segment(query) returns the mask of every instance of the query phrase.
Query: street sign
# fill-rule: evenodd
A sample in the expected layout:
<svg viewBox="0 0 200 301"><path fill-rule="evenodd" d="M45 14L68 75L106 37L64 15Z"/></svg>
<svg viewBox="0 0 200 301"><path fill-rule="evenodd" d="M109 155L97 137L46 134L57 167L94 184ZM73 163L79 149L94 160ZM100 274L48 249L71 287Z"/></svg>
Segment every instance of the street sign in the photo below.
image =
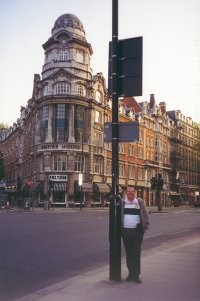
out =
<svg viewBox="0 0 200 301"><path fill-rule="evenodd" d="M138 142L139 140L139 122L135 121L137 122L120 122L119 125L119 142ZM104 142L112 142L112 123L110 122L105 122L104 125Z"/></svg>
<svg viewBox="0 0 200 301"><path fill-rule="evenodd" d="M142 68L143 46L143 37L137 37L135 38L124 39L118 41L118 97L137 96L142 96ZM112 44L110 41L109 46L109 60L108 83L108 94L111 98L112 94L112 55L111 57L112 51Z"/></svg>
<svg viewBox="0 0 200 301"><path fill-rule="evenodd" d="M33 184L33 180L32 179L28 179L27 181L27 185L31 187Z"/></svg>
<svg viewBox="0 0 200 301"><path fill-rule="evenodd" d="M81 172L79 175L79 186L82 186L83 182L83 174Z"/></svg>

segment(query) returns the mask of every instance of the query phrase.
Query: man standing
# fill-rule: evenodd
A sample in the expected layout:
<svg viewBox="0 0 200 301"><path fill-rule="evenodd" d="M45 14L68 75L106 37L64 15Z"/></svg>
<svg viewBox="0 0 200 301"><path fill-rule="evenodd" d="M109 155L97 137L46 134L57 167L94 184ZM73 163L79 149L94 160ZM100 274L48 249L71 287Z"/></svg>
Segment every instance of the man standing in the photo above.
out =
<svg viewBox="0 0 200 301"><path fill-rule="evenodd" d="M141 283L142 282L139 276L140 275L141 265L140 261L142 240L143 240L143 235L146 229L148 228L149 224L148 212L147 211L146 206L143 200L135 196L135 190L133 186L127 186L126 191L126 197L122 201L122 237L125 249L126 255L126 260L127 266L129 273L128 277L125 279L128 281L133 281L137 283Z"/></svg>

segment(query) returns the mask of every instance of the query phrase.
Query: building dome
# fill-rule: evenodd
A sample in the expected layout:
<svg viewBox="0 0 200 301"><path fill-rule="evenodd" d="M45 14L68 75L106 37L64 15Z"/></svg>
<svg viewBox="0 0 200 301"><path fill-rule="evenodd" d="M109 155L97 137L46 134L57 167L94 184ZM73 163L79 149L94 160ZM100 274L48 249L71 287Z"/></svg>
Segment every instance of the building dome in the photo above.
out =
<svg viewBox="0 0 200 301"><path fill-rule="evenodd" d="M55 36L59 33L64 31L69 33L70 35L75 36L78 38L84 39L85 41L85 31L82 23L78 17L72 14L63 14L55 21L54 26L52 29L52 35Z"/></svg>

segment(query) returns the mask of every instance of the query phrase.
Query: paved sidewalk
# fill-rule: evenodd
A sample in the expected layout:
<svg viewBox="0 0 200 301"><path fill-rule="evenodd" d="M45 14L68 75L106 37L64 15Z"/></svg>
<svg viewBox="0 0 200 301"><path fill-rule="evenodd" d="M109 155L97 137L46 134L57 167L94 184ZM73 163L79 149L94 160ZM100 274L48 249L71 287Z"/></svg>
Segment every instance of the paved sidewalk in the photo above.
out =
<svg viewBox="0 0 200 301"><path fill-rule="evenodd" d="M189 238L182 238L168 244L166 243L162 244L158 247L148 250L142 251L142 271L141 278L143 281L142 285L131 282L126 282L127 271L124 257L122 260L122 282L109 281L109 267L108 265L58 283L16 300L17 301L123 301L195 301L200 300L200 237L194 235Z"/></svg>

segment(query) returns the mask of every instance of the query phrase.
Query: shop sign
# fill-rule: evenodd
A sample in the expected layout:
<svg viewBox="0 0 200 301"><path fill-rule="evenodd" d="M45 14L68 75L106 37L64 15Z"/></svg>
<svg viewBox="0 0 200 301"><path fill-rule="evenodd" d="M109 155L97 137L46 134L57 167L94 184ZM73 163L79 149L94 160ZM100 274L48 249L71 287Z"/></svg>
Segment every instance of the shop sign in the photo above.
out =
<svg viewBox="0 0 200 301"><path fill-rule="evenodd" d="M58 175L54 174L56 175L49 175L49 181L62 182L67 182L68 178L68 176L66 175Z"/></svg>

